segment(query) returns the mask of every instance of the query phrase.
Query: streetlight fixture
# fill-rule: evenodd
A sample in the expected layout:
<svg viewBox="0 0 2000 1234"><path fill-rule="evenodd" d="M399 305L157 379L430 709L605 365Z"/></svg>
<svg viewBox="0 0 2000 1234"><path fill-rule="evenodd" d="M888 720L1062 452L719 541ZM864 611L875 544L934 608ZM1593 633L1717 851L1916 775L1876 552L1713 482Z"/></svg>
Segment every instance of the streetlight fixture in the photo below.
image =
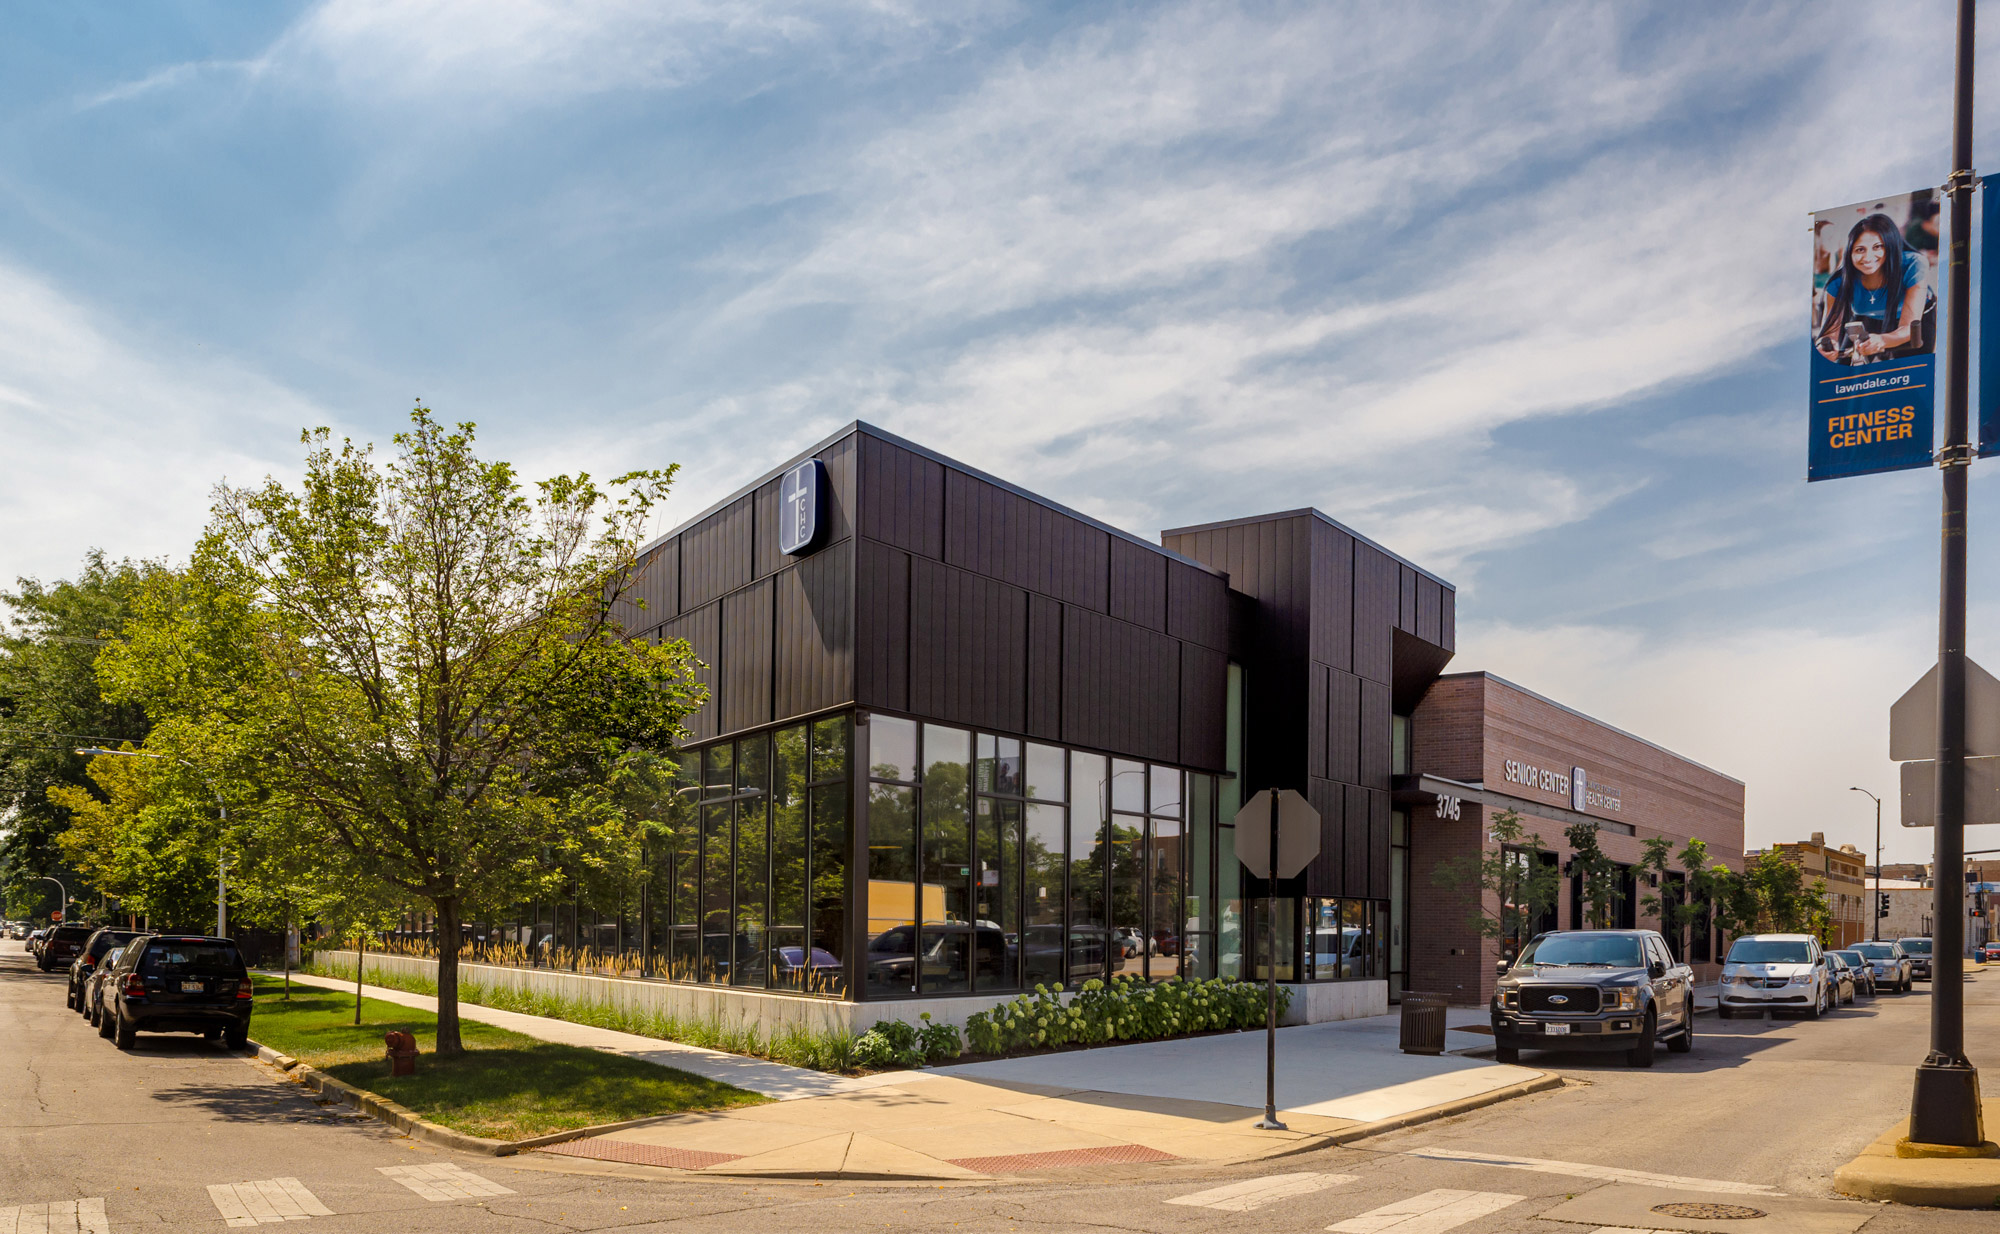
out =
<svg viewBox="0 0 2000 1234"><path fill-rule="evenodd" d="M1860 792L1872 799L1875 804L1875 856L1876 876L1875 887L1876 899L1873 909L1873 926L1871 930L1871 941L1880 941L1880 923L1882 914L1881 891L1882 870L1881 849L1881 798L1868 790L1858 787L1850 787L1850 791Z"/></svg>
<svg viewBox="0 0 2000 1234"><path fill-rule="evenodd" d="M220 837L218 843L216 937L227 937L226 880L226 848ZM82 747L73 751L78 755L101 756L137 757L166 760L168 756L145 751L119 750L100 747ZM213 783L202 771L186 758L171 759L194 771L215 796L220 820L226 830L227 811L222 798Z"/></svg>
<svg viewBox="0 0 2000 1234"><path fill-rule="evenodd" d="M70 899L63 883L52 876L38 876L35 881L51 881L57 885L61 894L60 913L66 918Z"/></svg>

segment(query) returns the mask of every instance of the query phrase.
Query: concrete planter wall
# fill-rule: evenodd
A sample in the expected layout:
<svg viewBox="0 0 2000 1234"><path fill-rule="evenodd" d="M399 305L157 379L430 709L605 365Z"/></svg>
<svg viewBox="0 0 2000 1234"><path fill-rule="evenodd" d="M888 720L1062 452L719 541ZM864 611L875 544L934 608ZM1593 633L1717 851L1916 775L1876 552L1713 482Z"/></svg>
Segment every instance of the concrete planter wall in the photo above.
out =
<svg viewBox="0 0 2000 1234"><path fill-rule="evenodd" d="M461 981L539 995L552 995L585 1004L667 1015L685 1020L720 1023L733 1027L753 1025L767 1037L799 1024L818 1032L844 1030L858 1035L883 1019L915 1023L927 1011L935 1022L964 1026L967 1017L1013 999L1014 995L961 996L858 1003L753 990L611 977L554 970L460 962ZM1308 1024L1386 1014L1388 1007L1386 980L1287 985L1292 1000L1281 1024ZM369 952L366 978L395 973L436 980L436 960ZM320 957L337 964L353 963L354 951L317 952Z"/></svg>

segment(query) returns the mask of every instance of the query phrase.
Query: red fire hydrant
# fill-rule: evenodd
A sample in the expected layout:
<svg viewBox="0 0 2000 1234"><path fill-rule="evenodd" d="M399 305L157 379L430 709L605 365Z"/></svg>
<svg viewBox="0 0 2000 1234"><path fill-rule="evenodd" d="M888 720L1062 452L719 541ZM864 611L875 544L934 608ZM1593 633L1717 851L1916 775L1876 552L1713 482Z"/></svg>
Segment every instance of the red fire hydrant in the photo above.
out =
<svg viewBox="0 0 2000 1234"><path fill-rule="evenodd" d="M385 1035L387 1055L392 1067L392 1076L406 1076L414 1074L417 1051L415 1040L411 1034L395 1029Z"/></svg>

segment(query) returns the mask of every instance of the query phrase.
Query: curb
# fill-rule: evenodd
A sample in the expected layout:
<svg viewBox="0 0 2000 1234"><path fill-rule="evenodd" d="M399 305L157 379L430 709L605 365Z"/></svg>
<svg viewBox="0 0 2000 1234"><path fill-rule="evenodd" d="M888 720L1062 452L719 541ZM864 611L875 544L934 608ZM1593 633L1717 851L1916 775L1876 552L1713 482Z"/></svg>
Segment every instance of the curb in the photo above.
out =
<svg viewBox="0 0 2000 1234"><path fill-rule="evenodd" d="M1564 1088L1566 1083L1559 1074L1543 1072L1535 1077L1483 1093L1351 1128L1323 1137L1332 1145L1343 1145L1362 1139L1455 1116L1524 1096Z"/></svg>
<svg viewBox="0 0 2000 1234"><path fill-rule="evenodd" d="M1908 1158L1897 1156L1898 1141L1907 1133L1908 1119L1903 1120L1875 1140L1859 1156L1834 1171L1832 1188L1838 1193L1863 1199L1906 1205L1954 1209L1992 1210L2000 1200L2000 1158Z"/></svg>

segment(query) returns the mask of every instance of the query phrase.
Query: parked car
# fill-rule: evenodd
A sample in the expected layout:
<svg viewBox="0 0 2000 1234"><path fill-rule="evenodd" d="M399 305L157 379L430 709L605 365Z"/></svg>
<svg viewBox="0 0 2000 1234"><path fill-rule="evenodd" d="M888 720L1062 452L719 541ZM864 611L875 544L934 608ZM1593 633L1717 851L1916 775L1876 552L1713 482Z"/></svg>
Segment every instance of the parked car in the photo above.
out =
<svg viewBox="0 0 2000 1234"><path fill-rule="evenodd" d="M1666 1038L1670 1049L1680 1054L1692 1049L1695 1031L1692 969L1672 958L1663 939L1656 932L1632 930L1553 931L1535 936L1510 966L1504 963L1490 1010L1498 1060L1504 1063L1517 1063L1520 1049L1623 1050L1631 1066L1651 1067L1658 1039Z"/></svg>
<svg viewBox="0 0 2000 1234"><path fill-rule="evenodd" d="M114 970L123 953L125 944L121 944L108 951L86 980L83 997L86 1018L93 1027L99 1027L102 1033L103 1015L103 986Z"/></svg>
<svg viewBox="0 0 2000 1234"><path fill-rule="evenodd" d="M1842 949L1828 954L1840 957L1848 967L1852 975L1857 994L1864 994L1872 998L1876 996L1877 990L1874 966L1860 951L1852 949Z"/></svg>
<svg viewBox="0 0 2000 1234"><path fill-rule="evenodd" d="M1909 937L1896 940L1898 944L1910 959L1913 977L1928 981L1932 979L1933 959L1933 948L1932 939L1925 937Z"/></svg>
<svg viewBox="0 0 2000 1234"><path fill-rule="evenodd" d="M111 949L138 936L142 931L104 927L93 932L69 968L69 992L65 1004L80 1014L88 1014L88 1007L83 998L83 987L102 959Z"/></svg>
<svg viewBox="0 0 2000 1234"><path fill-rule="evenodd" d="M1829 982L1832 987L1832 1001L1836 1007L1842 1003L1854 1004L1857 994L1857 984L1853 969L1838 951L1825 953Z"/></svg>
<svg viewBox="0 0 2000 1234"><path fill-rule="evenodd" d="M1803 934L1746 935L1733 941L1724 963L1717 1017L1727 1020L1739 1012L1755 1016L1767 1011L1797 1011L1814 1020L1834 1007L1834 993L1824 953L1815 937Z"/></svg>
<svg viewBox="0 0 2000 1234"><path fill-rule="evenodd" d="M106 1023L99 1028L122 1049L131 1049L137 1032L197 1032L211 1039L219 1037L232 1049L245 1046L253 1007L253 987L243 958L232 940L212 936L148 935L128 943L102 994Z"/></svg>
<svg viewBox="0 0 2000 1234"><path fill-rule="evenodd" d="M1980 950L1979 958L1983 962L2000 962L2000 941L1993 941L1985 944Z"/></svg>
<svg viewBox="0 0 2000 1234"><path fill-rule="evenodd" d="M69 965L83 950L94 929L87 925L60 925L52 928L44 940L38 956L38 966L44 973Z"/></svg>
<svg viewBox="0 0 2000 1234"><path fill-rule="evenodd" d="M1851 950L1858 952L1869 961L1876 988L1904 993L1910 991L1913 978L1913 963L1898 943L1889 941L1872 941L1855 944Z"/></svg>

